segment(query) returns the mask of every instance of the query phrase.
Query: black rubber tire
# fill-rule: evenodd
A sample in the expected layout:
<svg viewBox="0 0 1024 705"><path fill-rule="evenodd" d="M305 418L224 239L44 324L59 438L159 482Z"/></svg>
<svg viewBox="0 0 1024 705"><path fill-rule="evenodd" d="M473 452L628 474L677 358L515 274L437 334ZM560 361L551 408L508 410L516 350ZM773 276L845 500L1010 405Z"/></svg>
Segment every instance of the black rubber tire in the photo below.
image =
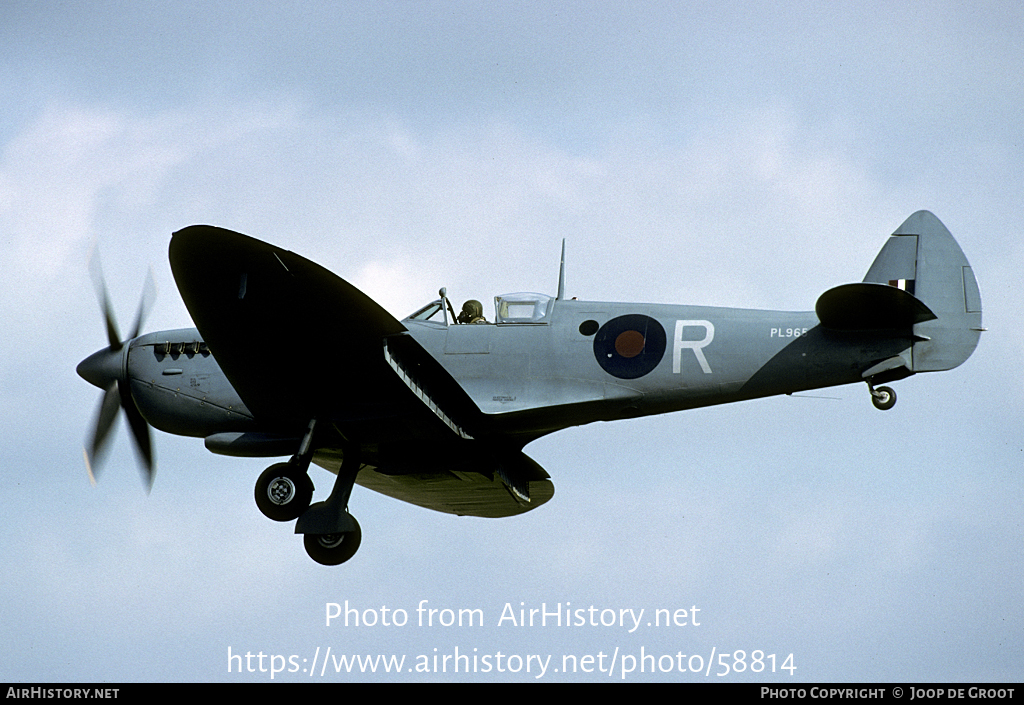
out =
<svg viewBox="0 0 1024 705"><path fill-rule="evenodd" d="M256 484L254 493L257 506L264 515L273 520L281 522L294 520L301 516L310 505L314 489L312 481L306 473L297 473L289 463L278 463L267 468L260 476Z"/></svg>
<svg viewBox="0 0 1024 705"><path fill-rule="evenodd" d="M895 404L897 399L896 394L890 387L884 386L875 388L872 398L872 402L877 409L885 411L891 409Z"/></svg>
<svg viewBox="0 0 1024 705"><path fill-rule="evenodd" d="M357 551L361 542L361 529L357 521L352 517L355 527L355 531L337 534L304 534L304 545L307 553L314 561L323 565L332 566L339 565L349 560Z"/></svg>

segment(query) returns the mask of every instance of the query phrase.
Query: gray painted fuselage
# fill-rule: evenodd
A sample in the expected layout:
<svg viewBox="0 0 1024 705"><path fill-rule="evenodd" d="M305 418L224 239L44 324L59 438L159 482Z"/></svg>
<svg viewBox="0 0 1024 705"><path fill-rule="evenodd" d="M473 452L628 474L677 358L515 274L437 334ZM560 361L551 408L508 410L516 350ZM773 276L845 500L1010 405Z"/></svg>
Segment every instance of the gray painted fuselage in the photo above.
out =
<svg viewBox="0 0 1024 705"><path fill-rule="evenodd" d="M875 362L894 356L910 346L910 339L865 333L843 333L822 329L814 312L787 312L708 307L587 302L575 300L553 300L547 323L512 323L461 325L403 320L413 337L444 366L503 433L532 437L586 423L655 414L862 381L861 372ZM636 314L648 316L660 323L668 338L663 355L651 371L632 379L615 377L599 365L595 348L595 330L615 318Z"/></svg>
<svg viewBox="0 0 1024 705"><path fill-rule="evenodd" d="M406 319L403 324L419 344L444 366L488 418L488 436L507 435L529 440L570 426L674 411L863 381L861 371L910 347L910 338L831 331L820 326L814 313L733 309L710 307L585 302L576 300L552 300L547 322L459 325ZM144 416L156 428L180 435L205 437L224 432L256 431L260 428L208 351L198 349L202 339L195 328L151 333L131 341L128 370L133 393ZM617 378L598 365L594 330L615 317L641 313L661 323L667 338L664 354L650 372L633 379Z"/></svg>

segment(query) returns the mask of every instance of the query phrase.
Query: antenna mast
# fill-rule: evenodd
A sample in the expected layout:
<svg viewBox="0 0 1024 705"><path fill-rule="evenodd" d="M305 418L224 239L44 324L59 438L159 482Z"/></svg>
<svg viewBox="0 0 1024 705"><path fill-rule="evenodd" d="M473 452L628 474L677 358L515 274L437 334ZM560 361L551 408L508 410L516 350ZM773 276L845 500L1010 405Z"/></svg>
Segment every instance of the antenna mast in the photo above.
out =
<svg viewBox="0 0 1024 705"><path fill-rule="evenodd" d="M560 268L558 286L556 299L560 300L564 299L565 275L565 246L566 242L564 237L562 241L561 255Z"/></svg>

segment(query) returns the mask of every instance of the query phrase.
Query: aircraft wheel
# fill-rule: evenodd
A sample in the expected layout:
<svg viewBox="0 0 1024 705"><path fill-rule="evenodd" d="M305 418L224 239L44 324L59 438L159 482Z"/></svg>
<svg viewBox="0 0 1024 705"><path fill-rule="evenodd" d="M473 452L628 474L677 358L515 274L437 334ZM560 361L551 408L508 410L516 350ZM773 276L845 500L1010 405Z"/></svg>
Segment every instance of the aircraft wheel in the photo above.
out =
<svg viewBox="0 0 1024 705"><path fill-rule="evenodd" d="M307 553L314 561L323 565L334 566L345 562L351 558L357 551L361 542L361 529L353 516L356 529L348 533L325 534L304 534L304 545Z"/></svg>
<svg viewBox="0 0 1024 705"><path fill-rule="evenodd" d="M897 399L896 394L890 387L882 386L872 390L872 402L876 408L883 411L891 409L895 404Z"/></svg>
<svg viewBox="0 0 1024 705"><path fill-rule="evenodd" d="M299 473L288 463L278 463L267 468L260 476L255 487L255 501L261 512L270 519L283 522L293 520L301 516L310 505L314 488L312 481L306 473Z"/></svg>

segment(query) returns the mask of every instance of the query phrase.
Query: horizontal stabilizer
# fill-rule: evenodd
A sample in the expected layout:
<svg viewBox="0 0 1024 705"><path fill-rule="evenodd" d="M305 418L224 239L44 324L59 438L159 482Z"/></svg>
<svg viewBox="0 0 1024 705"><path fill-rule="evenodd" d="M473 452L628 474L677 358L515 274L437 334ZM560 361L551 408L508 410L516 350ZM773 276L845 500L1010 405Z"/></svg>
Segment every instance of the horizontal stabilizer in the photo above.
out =
<svg viewBox="0 0 1024 705"><path fill-rule="evenodd" d="M885 284L873 283L851 283L832 288L821 295L817 301L815 311L822 325L832 330L869 330L909 328L918 323L936 319L936 315L920 300L905 290Z"/></svg>

